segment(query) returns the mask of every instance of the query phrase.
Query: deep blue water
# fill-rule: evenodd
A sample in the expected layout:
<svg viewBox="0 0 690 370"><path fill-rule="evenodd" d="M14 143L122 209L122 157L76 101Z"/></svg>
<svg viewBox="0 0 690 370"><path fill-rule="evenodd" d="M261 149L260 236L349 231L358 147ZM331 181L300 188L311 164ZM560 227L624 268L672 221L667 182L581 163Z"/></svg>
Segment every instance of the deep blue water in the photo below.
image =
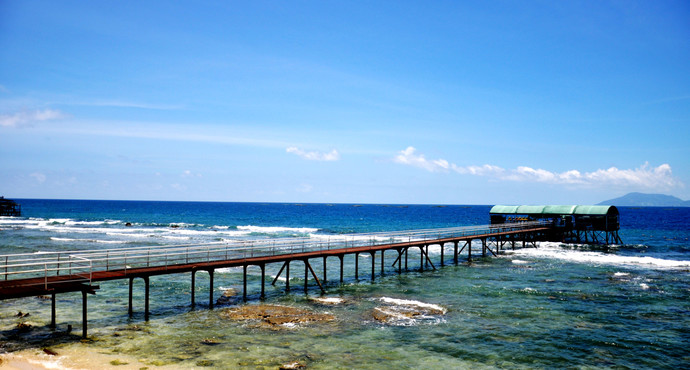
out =
<svg viewBox="0 0 690 370"><path fill-rule="evenodd" d="M690 208L621 207L621 236L625 245L608 247L541 243L539 247L507 252L497 257L419 272L419 258L412 256L409 271L399 276L391 266L393 256L387 257L387 270L373 281L368 277L355 281L352 261L347 261L345 285L333 280L327 281L327 297L343 298L347 304L323 307L312 299L321 295L316 287L306 295L299 289L286 293L280 283L268 289L266 302L332 313L337 319L332 323L300 326L277 331L227 320L222 312L244 304L232 299L209 311L200 298L196 311L189 308L189 276L184 274L152 279L152 321L144 322L139 311L132 319L127 316L127 281L106 282L89 302L92 342L59 341L43 326L49 319L49 303L33 298L0 302L0 352L44 346L47 342L66 352L104 351L138 359L141 366L167 365L184 368L206 365L229 368L272 367L297 359L312 368L508 368L600 367L667 368L686 367L690 360ZM181 244L253 238L337 236L350 233L451 227L488 224L490 206L387 205L38 200L24 199L22 218L0 218L0 247L4 254L56 250L93 249ZM440 306L446 313L385 323L372 319L371 311L390 304L387 299ZM69 324L80 328L79 294L64 294L59 301L58 332ZM216 274L216 298L227 288L242 290L242 271L228 268ZM16 333L17 311L31 312L35 329L25 333ZM250 304L258 304L259 274L253 270L249 283ZM203 273L199 275L196 289L200 297L208 295ZM198 344L210 336L218 340L219 345L207 346ZM337 263L329 264L329 277L337 276ZM290 282L299 287L302 273L296 272ZM281 266L269 266L267 274L274 276ZM439 250L430 251L438 264ZM318 261L314 262L316 271L322 271ZM141 304L140 288L135 295ZM369 266L365 257L359 265Z"/></svg>

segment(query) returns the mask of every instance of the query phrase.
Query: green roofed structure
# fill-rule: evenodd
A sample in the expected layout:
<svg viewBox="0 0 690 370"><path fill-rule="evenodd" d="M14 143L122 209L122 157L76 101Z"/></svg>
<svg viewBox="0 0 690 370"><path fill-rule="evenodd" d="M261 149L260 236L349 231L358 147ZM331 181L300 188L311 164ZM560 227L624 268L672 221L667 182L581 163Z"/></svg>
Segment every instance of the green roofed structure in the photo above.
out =
<svg viewBox="0 0 690 370"><path fill-rule="evenodd" d="M14 201L9 199L4 198L4 196L0 196L0 216L21 216L21 206Z"/></svg>
<svg viewBox="0 0 690 370"><path fill-rule="evenodd" d="M536 206L528 205L516 206L496 205L490 210L491 224L500 224L525 221L543 220L552 221L554 231L549 237L549 241L556 241L595 244L623 244L618 233L620 226L618 209L614 206L574 205L544 205Z"/></svg>

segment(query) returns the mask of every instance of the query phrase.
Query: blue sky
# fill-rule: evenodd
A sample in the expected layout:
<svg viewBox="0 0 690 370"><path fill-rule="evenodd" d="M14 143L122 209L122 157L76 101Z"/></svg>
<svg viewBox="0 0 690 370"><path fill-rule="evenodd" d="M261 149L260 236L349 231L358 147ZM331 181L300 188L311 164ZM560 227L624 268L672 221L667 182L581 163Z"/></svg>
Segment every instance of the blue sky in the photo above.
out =
<svg viewBox="0 0 690 370"><path fill-rule="evenodd" d="M633 191L670 194L690 200L690 4L685 1L368 1L202 2L104 1L6 1L0 1L0 194L8 197L102 199L297 202L491 204L591 204Z"/></svg>

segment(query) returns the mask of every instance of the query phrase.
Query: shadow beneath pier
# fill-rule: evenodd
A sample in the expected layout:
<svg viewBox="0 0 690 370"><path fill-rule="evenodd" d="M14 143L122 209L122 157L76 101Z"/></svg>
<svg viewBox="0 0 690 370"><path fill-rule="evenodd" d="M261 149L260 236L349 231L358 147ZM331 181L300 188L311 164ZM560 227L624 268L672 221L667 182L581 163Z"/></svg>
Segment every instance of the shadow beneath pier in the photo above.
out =
<svg viewBox="0 0 690 370"><path fill-rule="evenodd" d="M71 326L66 326L55 331L47 326L36 326L26 323L19 323L15 328L7 330L0 331L0 353L7 353L30 349L43 349L48 355L56 355L49 348L63 344L79 342L90 341L90 339L82 339L80 331L72 331Z"/></svg>

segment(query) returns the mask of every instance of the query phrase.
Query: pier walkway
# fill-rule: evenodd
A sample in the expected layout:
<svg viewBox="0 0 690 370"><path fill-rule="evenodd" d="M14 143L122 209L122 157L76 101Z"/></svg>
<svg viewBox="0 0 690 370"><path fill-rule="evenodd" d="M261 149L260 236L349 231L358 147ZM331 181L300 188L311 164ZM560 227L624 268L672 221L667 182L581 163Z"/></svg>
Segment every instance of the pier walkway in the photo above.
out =
<svg viewBox="0 0 690 370"><path fill-rule="evenodd" d="M261 298L265 295L266 264L283 263L272 284L276 283L281 275L285 273L286 290L290 289L289 284L290 263L295 260L304 263L304 288L306 293L310 274L322 292L326 292L321 281L327 281L327 257L337 257L340 263L340 283L344 278L345 255L354 255L355 278L359 278L359 254L371 255L371 280L375 278L376 253L380 254L380 268L383 275L385 264L385 251L394 252L395 260L392 264L400 274L403 264L408 267L408 252L410 248L419 249L420 269L424 269L426 265L436 268L429 256L429 246L440 246L440 266L445 264L445 244L453 244L453 262L457 265L460 253L466 252L468 260L472 259L473 248L477 248L481 242L481 256L496 255L507 245L514 249L518 243L523 248L529 242L532 246L552 229L552 223L544 221L523 222L451 228L405 231L278 239L240 240L201 244L145 247L0 255L0 300L47 295L52 296L51 327L55 327L55 294L70 292L82 292L83 337L87 336L87 294L93 294L99 289L98 282L129 278L129 314L132 314L132 289L135 277L145 281L145 320L149 318L149 278L153 276L191 272L191 305L195 304L195 274L199 271L208 272L210 280L209 308L213 308L214 298L213 279L216 268L243 267L243 298L247 298L247 270L249 266L258 266L261 270ZM309 260L323 258L323 276L319 279Z"/></svg>

